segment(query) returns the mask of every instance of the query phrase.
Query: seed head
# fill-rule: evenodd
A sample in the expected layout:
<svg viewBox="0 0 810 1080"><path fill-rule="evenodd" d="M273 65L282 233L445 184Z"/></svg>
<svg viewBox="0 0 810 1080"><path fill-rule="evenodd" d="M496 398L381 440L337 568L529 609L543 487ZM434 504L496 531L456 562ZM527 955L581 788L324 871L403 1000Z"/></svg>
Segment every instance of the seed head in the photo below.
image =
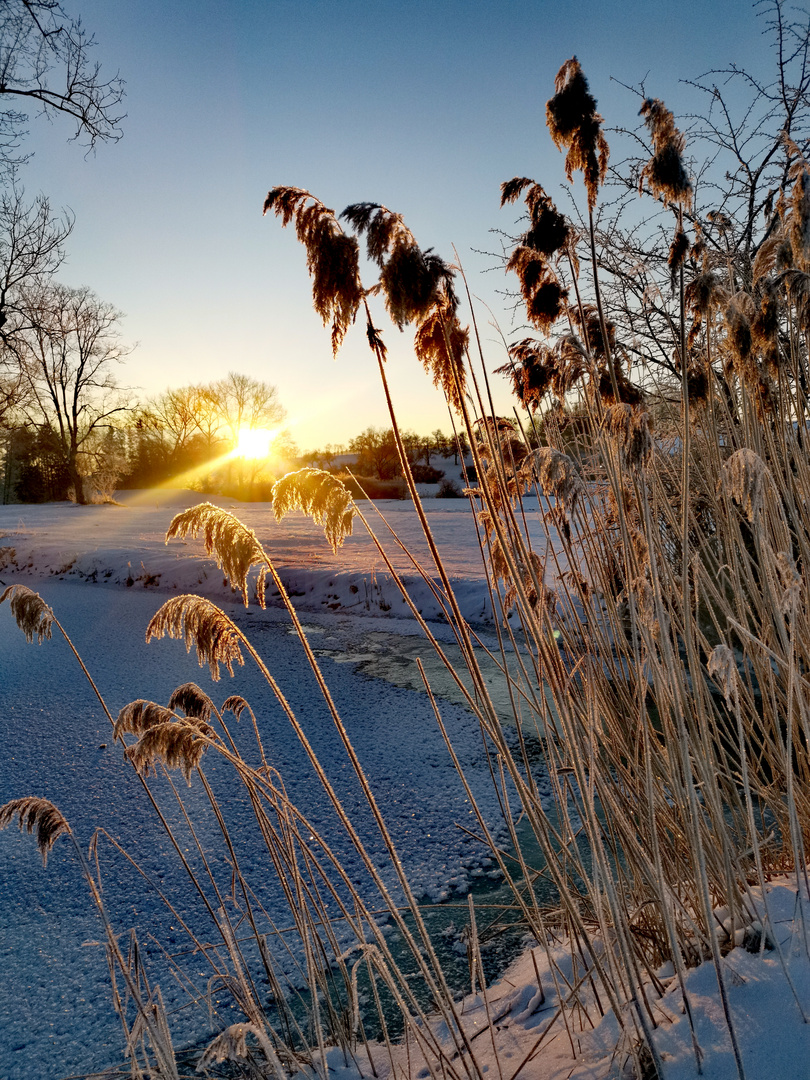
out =
<svg viewBox="0 0 810 1080"><path fill-rule="evenodd" d="M685 168L682 157L685 147L685 137L675 126L673 113L658 99L646 99L640 111L650 131L653 147L653 156L642 169L639 181L640 192L646 181L654 195L687 209L691 204L692 186Z"/></svg>
<svg viewBox="0 0 810 1080"><path fill-rule="evenodd" d="M50 640L54 618L53 610L42 600L39 594L20 584L8 586L0 597L0 605L9 597L10 608L19 628L24 632L27 641L31 643L35 634L40 645L45 637Z"/></svg>
<svg viewBox="0 0 810 1080"><path fill-rule="evenodd" d="M565 169L567 177L572 182L574 170L582 171L588 198L589 210L595 206L599 185L604 181L607 171L609 148L601 129L602 118L596 111L596 101L590 93L587 81L575 56L560 68L555 80L555 94L546 104L547 125L553 140L559 149L566 149Z"/></svg>
<svg viewBox="0 0 810 1080"><path fill-rule="evenodd" d="M35 832L37 842L43 861L43 865L47 866L47 857L56 840L61 834L71 832L68 823L56 806L48 800L43 798L28 796L8 802L0 808L0 830L6 828L16 816L20 831L26 830L30 834Z"/></svg>

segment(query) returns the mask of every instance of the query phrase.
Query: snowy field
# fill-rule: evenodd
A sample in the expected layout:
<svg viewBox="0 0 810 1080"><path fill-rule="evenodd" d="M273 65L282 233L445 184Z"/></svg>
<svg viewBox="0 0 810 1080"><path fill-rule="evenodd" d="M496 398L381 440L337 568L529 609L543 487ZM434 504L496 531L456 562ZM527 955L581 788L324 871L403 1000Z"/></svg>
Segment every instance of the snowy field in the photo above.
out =
<svg viewBox="0 0 810 1080"><path fill-rule="evenodd" d="M124 506L11 506L0 509L0 578L6 584L23 582L41 593L84 657L113 715L127 702L143 697L165 704L175 686L197 680L219 705L231 693L240 693L252 704L292 799L331 838L337 834L324 796L266 683L248 665L215 687L178 641L144 643L145 626L169 592L198 592L221 602L248 633L296 710L350 812L363 825L380 866L385 858L322 701L282 610L243 609L199 544L163 541L172 513L200 499L186 492L157 505L132 500ZM469 823L471 812L424 694L356 674L353 658L368 664L397 630L413 635L413 621L394 617L402 610L368 540L358 533L335 559L320 530L298 516L277 526L267 506L236 509L274 554L322 656L330 688L388 820L417 893L438 901L488 871L481 852L455 825ZM69 845L60 841L43 871L34 843L10 829L0 835L0 1076L5 1080L68 1075L109 1064L121 1042L118 1021L111 1010L104 949L91 943L101 936ZM85 844L99 825L108 830L166 892L189 892L136 777L112 741L108 721L60 634L41 646L27 644L5 605L0 611L0 713L4 750L0 763L0 801L35 793L56 802ZM173 937L158 900L109 844L103 844L106 900L120 930L135 926L148 954L149 935ZM486 594L475 564L477 544L465 501L430 516L439 540L469 531L468 544L454 544L453 576L459 581L468 606L482 612ZM445 703L443 714L493 826L498 829L498 807L480 751L478 728L466 710ZM392 503L384 509L407 543L416 545L410 504ZM226 812L236 834L251 817L248 806L226 793ZM200 1037L199 1018L179 1017L179 1044ZM256 883L270 909L283 901L266 881ZM215 762L205 763L215 788L228 782ZM362 879L356 855L345 847L344 863ZM248 872L259 851L248 847L241 860ZM212 860L225 858L211 834Z"/></svg>
<svg viewBox="0 0 810 1080"><path fill-rule="evenodd" d="M291 796L326 835L341 844L331 813L284 716L259 677L247 666L215 686L178 641L144 642L145 625L169 593L198 592L223 605L248 633L292 702L350 812L363 824L376 859L385 861L360 794L282 610L243 609L196 542L163 544L171 514L200 500L190 492L127 499L122 507L14 506L0 507L0 580L24 583L40 592L74 640L113 713L140 696L164 703L177 684L196 680L218 703L235 691L249 699ZM417 650L413 627L379 557L359 527L336 557L317 528L297 516L277 526L265 505L233 507L269 549L311 632L336 702L385 813L416 891L429 898L452 897L491 872L479 849L455 826L469 821L469 808L425 698L402 673ZM157 889L187 897L188 884L134 774L112 741L109 724L61 635L39 646L27 644L5 605L0 610L0 802L32 793L55 801L85 845L99 825L111 835L100 843L105 901L122 936L133 926L150 963L165 975L160 941L191 980L204 974L157 898ZM0 1080L55 1080L120 1062L121 1029L112 1009L101 934L69 843L59 840L44 871L33 840L11 828L0 834ZM476 1041L480 1063L490 1074L539 1080L597 1080L620 1076L628 1061L616 1017L593 1014L594 1030L569 1042L543 949L525 955L488 994L465 1003L465 1021L479 1033L487 1011L497 1016L497 1036ZM802 1080L810 1075L810 1033L774 950L755 955L737 948L724 961L747 1080ZM464 501L434 501L427 511L467 615L486 635L490 615L470 511ZM689 973L688 981L706 1080L734 1080L737 1075L711 966ZM241 866L274 917L284 921L283 900L249 836L250 813L230 778L209 754L204 765L240 845ZM810 1016L810 966L794 882L782 881L770 891L771 918L803 1012ZM655 1001L656 1041L668 1080L692 1080L698 1073L676 982L662 970L666 996ZM441 698L442 712L477 798L496 829L498 812L473 718L453 701ZM233 1021L229 1015L181 1009L184 1000L167 976L166 995L178 1046L198 1040ZM188 794L214 872L226 872L225 855L196 777ZM411 550L424 551L411 505L386 502L381 508L395 531ZM400 551L394 563L414 581L419 606L432 618L436 604ZM329 1054L335 1080L354 1080L357 1074ZM340 852L360 883L365 879L348 846ZM112 839L139 861L143 877L116 851ZM157 784L154 789L169 807L172 794Z"/></svg>

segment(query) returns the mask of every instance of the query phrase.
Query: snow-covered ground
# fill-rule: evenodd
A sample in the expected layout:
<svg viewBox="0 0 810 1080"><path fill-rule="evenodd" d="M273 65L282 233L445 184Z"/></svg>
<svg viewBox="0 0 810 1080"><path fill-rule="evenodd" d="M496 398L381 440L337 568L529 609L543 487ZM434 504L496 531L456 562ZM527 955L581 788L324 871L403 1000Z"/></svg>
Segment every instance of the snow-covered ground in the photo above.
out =
<svg viewBox="0 0 810 1080"><path fill-rule="evenodd" d="M0 509L0 581L32 586L49 603L86 662L114 716L128 702L143 697L165 704L176 685L197 680L219 703L234 692L251 702L291 798L334 843L350 873L364 879L357 856L336 828L325 798L282 712L258 673L246 666L215 688L179 642L144 643L144 627L169 592L203 592L228 608L267 660L381 868L387 859L319 694L283 610L242 607L199 544L163 541L172 513L200 499L185 493L146 502L132 498L123 506L11 506ZM397 630L413 634L413 621L394 617L402 607L368 540L358 532L335 559L320 530L299 516L277 526L267 506L239 506L236 511L271 550L305 614L335 700L386 816L416 892L438 901L488 871L484 853L455 824L471 824L471 811L424 694L357 674L347 658L368 663ZM69 845L60 841L45 871L30 839L9 829L0 836L0 1071L3 1080L70 1075L115 1061L121 1035L110 1007L104 949L87 943L102 936ZM188 894L187 884L136 778L111 738L109 723L60 634L41 646L26 644L6 605L0 611L0 722L4 751L0 761L0 801L35 793L57 804L85 844L101 825L136 858L152 880L176 895ZM175 936L157 898L109 843L102 842L107 903L120 930L135 926L148 953ZM477 544L466 502L440 503L430 520L442 542L453 541L452 571L470 608L484 618L485 589L476 568ZM468 712L447 702L442 710L481 804L496 831L500 813L480 751L480 734ZM235 835L249 836L250 807L232 791L233 781L210 756L206 765ZM258 842L246 842L240 860L272 915L287 925L281 893L262 879ZM189 793L214 866L223 870L224 857L196 781ZM417 546L410 504L393 503L384 509L406 544ZM179 1045L210 1030L195 1013L174 1017Z"/></svg>
<svg viewBox="0 0 810 1080"><path fill-rule="evenodd" d="M241 607L199 544L162 541L173 512L200 500L191 493L127 495L122 506L10 506L0 508L0 581L27 583L50 604L86 661L113 713L140 696L164 703L176 685L194 679L219 703L235 691L250 700L290 796L336 844L351 873L364 880L356 855L335 828L332 814L288 723L257 673L247 666L215 687L178 642L144 643L145 624L169 593L200 592L227 606L271 667L381 867L386 861L365 806L283 610ZM266 545L307 624L338 707L383 808L414 886L425 896L440 898L490 873L479 849L455 826L469 821L470 811L424 695L404 673L418 647L398 594L361 526L334 557L318 528L299 516L277 524L266 505L233 507ZM192 978L204 975L152 888L188 900L190 889L138 781L111 740L109 724L62 637L29 646L4 605L0 610L0 803L29 793L48 797L60 807L85 845L99 825L138 860L146 876L140 876L105 838L100 843L105 901L122 935L134 926L151 965L164 977L159 941ZM99 1069L119 1059L121 1036L112 1008L101 934L70 846L60 839L44 870L32 839L11 829L0 834L0 1080L48 1080ZM526 953L487 994L464 1003L481 1068L504 1079L557 1080L619 1076L627 1061L616 1018L609 1014L589 1034L572 1032L575 1052L557 1015L558 1002L543 948ZM773 951L756 956L735 948L724 961L747 1080L810 1077L810 1035ZM465 501L434 501L425 505L467 617L485 628L490 618L473 523ZM687 978L707 1080L732 1080L737 1075L712 968L704 964ZM241 867L274 917L284 918L283 900L249 833L250 812L229 774L209 753L204 765L240 845ZM810 966L793 882L774 883L770 912L799 998L810 1015ZM668 1080L692 1080L697 1074L691 1040L673 981L655 1003L656 1042ZM481 755L478 728L465 710L443 698L442 712L476 795L495 828L499 811ZM231 1016L181 1008L182 997L163 981L178 1046L230 1024ZM187 795L211 867L227 878L225 854L196 777ZM409 503L386 503L380 508L408 549L425 553L413 510ZM435 600L394 544L387 544L397 568L407 575L427 617L437 615ZM340 1080L358 1076L332 1052L328 1063ZM494 1039L486 1031L486 1011L497 1018ZM159 782L154 789L169 807L172 795ZM537 513L529 523L545 550ZM376 671L402 686L367 677ZM195 861L192 838L183 841ZM190 903L189 921L201 918Z"/></svg>
<svg viewBox="0 0 810 1080"><path fill-rule="evenodd" d="M0 551L0 579L24 581L52 577L166 591L195 592L216 598L231 595L214 565L202 557L202 544L191 540L163 542L172 514L206 499L193 492L126 492L118 496L123 505L77 506L70 504L0 506ZM311 610L387 615L389 619L407 615L406 605L362 523L355 518L353 533L335 555L324 539L323 530L302 515L294 514L277 523L268 504L252 504L214 497L210 500L234 513L257 534L298 607ZM424 502L431 530L455 589L463 613L473 624L491 622L491 611L481 569L481 557L470 508L466 499L429 499ZM411 561L412 554L431 578L437 577L412 504L408 501L386 501L359 504L382 539L395 569L408 579L409 590L427 619L440 617L438 604ZM527 499L529 528L541 557L549 544L534 499ZM554 574L554 560L548 554L548 574ZM390 534L388 526L407 549L408 555Z"/></svg>

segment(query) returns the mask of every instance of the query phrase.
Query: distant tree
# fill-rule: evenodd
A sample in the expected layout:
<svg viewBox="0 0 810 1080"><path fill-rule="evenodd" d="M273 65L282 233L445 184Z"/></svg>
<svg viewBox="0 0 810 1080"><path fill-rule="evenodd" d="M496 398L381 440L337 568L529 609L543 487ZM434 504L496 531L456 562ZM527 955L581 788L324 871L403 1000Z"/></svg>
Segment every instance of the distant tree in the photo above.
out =
<svg viewBox="0 0 810 1080"><path fill-rule="evenodd" d="M86 288L74 289L55 284L28 294L26 301L27 327L16 336L14 347L27 392L21 411L36 427L48 429L56 441L68 478L78 502L85 502L80 460L97 428L107 426L110 418L126 409L127 405L113 378L112 367L123 360L129 351L122 343L117 328L121 313Z"/></svg>
<svg viewBox="0 0 810 1080"><path fill-rule="evenodd" d="M209 398L199 386L186 386L168 390L148 400L133 415L129 424L130 460L130 478L136 484L160 482L191 469L218 454L221 443L218 434L222 422L214 415Z"/></svg>
<svg viewBox="0 0 810 1080"><path fill-rule="evenodd" d="M349 451L358 455L356 470L359 474L372 476L382 480L392 479L402 473L393 431L392 429L385 430L369 427L358 436L349 441Z"/></svg>
<svg viewBox="0 0 810 1080"><path fill-rule="evenodd" d="M118 76L108 79L102 77L99 64L93 62L94 37L87 34L80 20L70 18L57 0L3 0L0 4L0 178L9 179L28 156L20 152L29 117L23 110L31 103L47 116L65 115L73 122L73 139L83 139L91 148L99 141L116 141L119 137L124 83Z"/></svg>
<svg viewBox="0 0 810 1080"><path fill-rule="evenodd" d="M207 400L214 417L218 418L221 427L226 429L228 439L234 445L237 441L240 428L245 427L272 429L278 427L287 415L279 400L277 388L269 384L232 371L225 378L201 388L201 393Z"/></svg>
<svg viewBox="0 0 810 1080"><path fill-rule="evenodd" d="M430 435L429 440L430 452L444 457L449 453L450 441L446 435L439 429L435 429ZM425 464L430 464L429 457Z"/></svg>
<svg viewBox="0 0 810 1080"><path fill-rule="evenodd" d="M31 425L9 427L4 431L3 483L3 503L19 501L36 503L66 499L69 487L69 479L60 446L49 426L43 425L38 427Z"/></svg>

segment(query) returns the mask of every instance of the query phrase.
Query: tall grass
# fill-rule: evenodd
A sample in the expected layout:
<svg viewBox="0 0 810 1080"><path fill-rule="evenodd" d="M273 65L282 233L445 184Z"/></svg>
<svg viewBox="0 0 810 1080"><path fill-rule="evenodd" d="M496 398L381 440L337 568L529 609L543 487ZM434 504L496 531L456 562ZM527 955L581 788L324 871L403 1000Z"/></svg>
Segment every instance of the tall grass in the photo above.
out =
<svg viewBox="0 0 810 1080"><path fill-rule="evenodd" d="M810 168L795 145L785 142L788 167L749 277L712 256L695 222L683 137L662 102L644 102L653 153L638 175L644 194L664 200L673 228L656 267L672 284L669 336L654 341L670 368L632 360L629 326L640 312L607 302L595 215L609 151L584 74L574 59L561 68L547 117L570 176L583 171L588 211L578 223L565 219L539 184L519 176L502 187L503 203L525 202L526 226L509 258L535 335L512 345L506 365L520 405L513 418L496 417L473 307L463 328L458 269L423 251L399 215L378 204L355 204L339 217L303 188L273 188L264 207L294 227L307 252L315 305L337 349L357 316L364 319L373 361L384 387L405 479L427 542L430 561L415 568L428 581L454 634L467 678L454 668L387 556L388 539L374 529L338 479L310 468L282 479L273 491L276 515L298 508L322 524L335 551L357 520L368 529L409 606L479 722L515 850L512 858L495 842L467 783L467 794L527 931L545 945L551 930L565 932L575 979L548 954L565 1024L576 1029L586 1015L613 1009L638 1075L666 1075L656 1044L661 965L671 963L692 1026L686 970L705 960L712 962L740 1077L746 1075L727 999L725 953L744 939L774 943L788 983L792 980L768 914L765 886L772 875L790 872L804 896L810 821L810 629L805 571L810 553L807 302ZM210 986L226 990L244 1018L213 1040L198 1062L213 1075L227 1061L253 1076L286 1075L303 1066L325 1075L331 1045L364 1074L405 1068L388 1030L396 1013L413 1073L482 1080L484 1070L379 806L294 608L257 536L224 511L204 504L175 517L168 536L199 535L247 604L251 574L260 604L268 575L281 596L387 853L388 867L376 864L268 664L229 617L202 597L174 597L158 611L147 633L182 637L218 679L220 664L255 663L273 690L375 889L373 904L289 798L246 701L230 697L221 710L196 686L180 687L167 707L139 701L123 709L113 727L167 829L210 918L215 946L182 923L211 970ZM507 728L491 698L474 631L465 621L413 480L386 377L384 338L371 311L376 291L395 325L416 324L416 356L434 375L471 447L478 484L468 490L496 619L500 673L513 708ZM248 796L266 855L285 892L295 939L284 961L270 942L281 940L251 888L204 768L212 753L228 763ZM179 1076L161 1003L133 947L128 956L111 944L110 963L134 1076ZM200 852L203 873L192 867L148 783L152 768L197 774L231 856L232 881L220 883ZM395 924L444 1027L432 1023L425 1000L392 953L379 911ZM557 899L551 911L526 864L516 823L527 821ZM51 623L34 598L17 590L15 616L28 635ZM256 746L249 756L230 732L227 713L250 716ZM372 290L360 279L360 237L380 275ZM470 902L470 963L482 981L475 906ZM537 550L529 520L540 515L549 541ZM230 890L245 914L237 928L223 898ZM1 820L37 825L16 802ZM554 811L540 793L539 776L550 779ZM703 1055L693 1028L696 1072ZM300 968L291 988L288 958ZM359 978L369 1001L360 1009Z"/></svg>

